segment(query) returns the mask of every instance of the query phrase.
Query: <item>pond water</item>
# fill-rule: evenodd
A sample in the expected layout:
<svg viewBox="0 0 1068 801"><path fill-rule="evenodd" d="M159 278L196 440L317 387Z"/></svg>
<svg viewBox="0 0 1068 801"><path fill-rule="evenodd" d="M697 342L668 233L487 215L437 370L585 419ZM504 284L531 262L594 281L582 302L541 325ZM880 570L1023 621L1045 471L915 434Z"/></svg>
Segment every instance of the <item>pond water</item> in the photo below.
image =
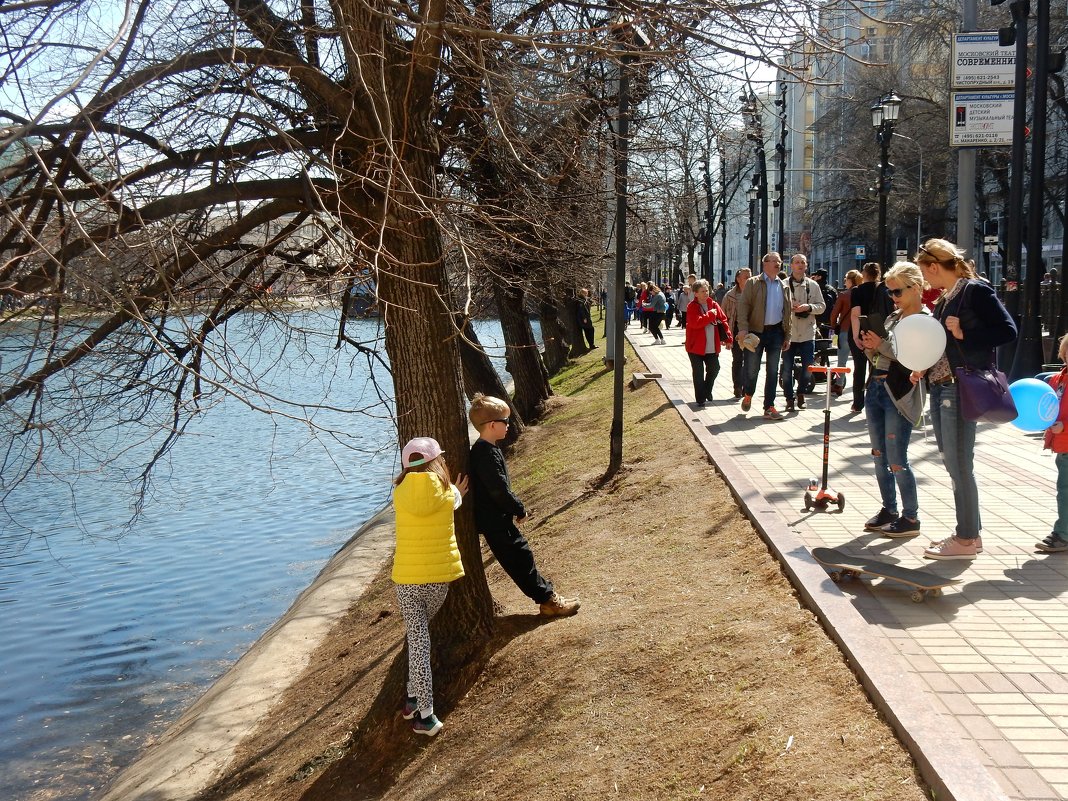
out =
<svg viewBox="0 0 1068 801"><path fill-rule="evenodd" d="M9 493L4 505L11 516L0 524L0 626L4 639L0 665L0 767L8 799L86 799L129 763L273 624L352 533L387 501L397 460L393 429L383 405L367 416L344 410L373 407L379 389L349 351L334 351L329 334L338 321L334 310L302 312L301 328L326 334L305 341L299 355L271 373L273 388L310 403L330 403L313 411L316 424L351 434L349 441L314 433L305 422L253 410L231 397L194 422L157 469L156 482L135 525L123 528L131 513L131 485L84 467L74 484L39 474ZM226 334L231 341L256 338L255 359L277 360L282 336L264 335L264 320L249 315L229 322ZM501 356L499 325L489 321L476 327L487 350ZM367 341L377 336L376 321L359 321L356 333Z"/></svg>

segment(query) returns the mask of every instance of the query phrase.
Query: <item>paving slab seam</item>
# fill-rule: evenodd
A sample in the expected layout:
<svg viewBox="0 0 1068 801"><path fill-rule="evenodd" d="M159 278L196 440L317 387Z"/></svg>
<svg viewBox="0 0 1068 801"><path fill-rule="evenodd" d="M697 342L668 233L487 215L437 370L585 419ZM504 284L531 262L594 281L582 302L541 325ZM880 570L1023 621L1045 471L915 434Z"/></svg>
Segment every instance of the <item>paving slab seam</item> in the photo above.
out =
<svg viewBox="0 0 1068 801"><path fill-rule="evenodd" d="M676 382L669 378L659 378L656 383L704 449L741 507L780 564L806 606L814 613L845 656L878 710L884 715L914 759L921 774L940 801L1008 801L1008 797L976 754L976 749L950 730L944 716L934 711L927 698L928 693L899 654L882 634L877 634L819 566L779 512L697 416L680 393ZM643 348L641 358L657 358ZM627 334L633 348L639 345Z"/></svg>

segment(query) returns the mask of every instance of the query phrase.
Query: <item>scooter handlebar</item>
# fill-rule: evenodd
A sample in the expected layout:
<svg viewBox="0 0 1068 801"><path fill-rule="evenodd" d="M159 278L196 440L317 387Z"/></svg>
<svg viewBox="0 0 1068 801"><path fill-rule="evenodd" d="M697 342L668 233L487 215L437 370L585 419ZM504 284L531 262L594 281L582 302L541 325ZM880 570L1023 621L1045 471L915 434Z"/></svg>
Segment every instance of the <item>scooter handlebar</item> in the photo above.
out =
<svg viewBox="0 0 1068 801"><path fill-rule="evenodd" d="M837 375L844 375L850 373L851 371L849 367L829 367L814 365L809 365L808 370L813 373L829 373Z"/></svg>

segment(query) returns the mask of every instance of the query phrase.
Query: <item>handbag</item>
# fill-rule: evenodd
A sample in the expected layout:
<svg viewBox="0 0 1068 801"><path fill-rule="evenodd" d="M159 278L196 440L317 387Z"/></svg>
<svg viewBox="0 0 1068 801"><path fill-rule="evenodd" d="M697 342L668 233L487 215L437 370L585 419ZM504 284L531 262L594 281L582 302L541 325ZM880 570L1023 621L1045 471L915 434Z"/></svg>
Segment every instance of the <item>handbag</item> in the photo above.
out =
<svg viewBox="0 0 1068 801"><path fill-rule="evenodd" d="M994 367L995 361L992 352L989 368L978 368L965 365L954 369L959 391L960 407L961 416L970 421L985 421L995 423L1010 422L1018 417L1018 411L1009 389L1006 374ZM963 358L963 352L957 340L953 339ZM964 303L964 293L962 293L961 302L958 307Z"/></svg>
<svg viewBox="0 0 1068 801"><path fill-rule="evenodd" d="M966 420L999 423L1009 422L1017 418L1018 411L1009 389L1006 374L995 368L977 368L963 366L954 369L959 390L960 406L960 413Z"/></svg>

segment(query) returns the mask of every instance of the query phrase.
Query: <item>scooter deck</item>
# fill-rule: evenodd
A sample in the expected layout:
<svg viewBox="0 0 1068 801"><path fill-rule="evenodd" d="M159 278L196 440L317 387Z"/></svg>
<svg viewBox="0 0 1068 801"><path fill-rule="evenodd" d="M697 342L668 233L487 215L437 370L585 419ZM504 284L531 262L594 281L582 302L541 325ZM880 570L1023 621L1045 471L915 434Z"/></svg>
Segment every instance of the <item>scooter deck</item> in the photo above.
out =
<svg viewBox="0 0 1068 801"><path fill-rule="evenodd" d="M832 548L816 547L811 550L812 557L820 564L829 569L830 577L837 583L846 578L858 578L863 575L899 582L915 589L910 597L915 602L922 602L928 596L937 597L942 594L942 588L961 583L960 579L945 578L924 570L900 566L869 558L850 556Z"/></svg>

